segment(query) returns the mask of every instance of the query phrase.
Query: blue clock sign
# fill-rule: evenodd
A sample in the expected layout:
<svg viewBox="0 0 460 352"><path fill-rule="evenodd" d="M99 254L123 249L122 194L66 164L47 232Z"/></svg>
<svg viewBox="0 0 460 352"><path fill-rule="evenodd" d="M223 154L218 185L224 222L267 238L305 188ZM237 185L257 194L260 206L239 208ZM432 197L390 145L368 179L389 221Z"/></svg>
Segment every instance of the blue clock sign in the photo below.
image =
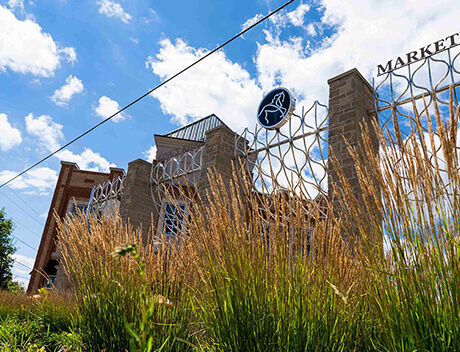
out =
<svg viewBox="0 0 460 352"><path fill-rule="evenodd" d="M295 101L288 89L281 87L272 90L265 95L260 104L258 110L258 121L261 126L267 129L277 129L282 127L290 118L295 108Z"/></svg>

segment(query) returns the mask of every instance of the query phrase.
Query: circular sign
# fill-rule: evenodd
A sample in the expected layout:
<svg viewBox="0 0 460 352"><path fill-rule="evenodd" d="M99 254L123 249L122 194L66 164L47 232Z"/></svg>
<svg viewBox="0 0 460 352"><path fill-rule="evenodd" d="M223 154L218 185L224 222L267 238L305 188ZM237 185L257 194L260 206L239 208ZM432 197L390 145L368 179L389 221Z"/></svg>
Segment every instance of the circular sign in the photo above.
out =
<svg viewBox="0 0 460 352"><path fill-rule="evenodd" d="M280 87L272 90L263 97L258 109L258 121L264 128L271 129L276 129L282 127L290 118L295 108L295 101L288 89Z"/></svg>

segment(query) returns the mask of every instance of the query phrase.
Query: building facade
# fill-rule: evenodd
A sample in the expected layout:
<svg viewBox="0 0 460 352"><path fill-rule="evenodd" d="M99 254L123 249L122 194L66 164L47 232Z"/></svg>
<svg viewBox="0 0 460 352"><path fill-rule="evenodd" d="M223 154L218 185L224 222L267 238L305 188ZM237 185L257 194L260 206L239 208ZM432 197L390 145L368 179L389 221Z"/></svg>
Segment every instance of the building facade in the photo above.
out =
<svg viewBox="0 0 460 352"><path fill-rule="evenodd" d="M61 168L48 214L37 254L27 290L27 294L35 294L41 287L50 288L54 286L57 288L66 288L69 284L62 270L59 266L60 255L58 245L56 242L57 230L56 216L63 220L68 213L76 213L78 209L85 212L93 187L108 180L114 179L124 174L124 170L117 168L111 168L109 173L80 170L76 163L61 161Z"/></svg>
<svg viewBox="0 0 460 352"><path fill-rule="evenodd" d="M233 175L232 163L236 158L237 151L244 151L243 164L239 166L248 176L261 171L261 164L257 164L258 152L263 153L270 158L271 148L279 150L281 156L278 160L283 168L285 152L281 148L294 151L295 142L314 137L317 141L328 131L326 155L334 154L358 197L361 192L353 160L346 145L359 146L362 138L360 122L366 122L370 127L375 118L372 87L355 68L329 80L328 126L313 126L309 132L299 129L299 135L290 134L284 135L278 131L261 131L266 138L259 147L257 141L251 144L245 136L239 136L214 114L208 116L164 135L154 135L157 152L156 158L150 162L138 158L129 163L126 175L123 169L113 168L107 173L80 170L75 163L63 162L46 223L27 292L34 295L40 287L69 288L69 283L59 265L60 253L56 238L56 224L54 213L62 219L69 213L89 206L89 210L97 209L103 213L111 203L124 223L132 225L136 229L141 227L144 238L151 235L151 229L174 237L180 231L182 219L180 213L186 213L187 201L193 201L198 196L204 203L210 186L208 177L211 171L217 172L227 186ZM320 206L326 198L332 199L333 184L337 185L338 177L326 159L325 170L326 191L322 190L324 197L309 197ZM177 193L190 198L186 201L170 203L171 196ZM302 150L298 146L296 152L301 152L307 161L310 157L311 146ZM378 139L373 135L372 141L376 154L378 151ZM341 196L340 188L334 187L335 195ZM175 192L186 185L188 192ZM301 168L297 170L300 176L305 171ZM298 120L305 124L305 115ZM276 138L268 139L271 132Z"/></svg>

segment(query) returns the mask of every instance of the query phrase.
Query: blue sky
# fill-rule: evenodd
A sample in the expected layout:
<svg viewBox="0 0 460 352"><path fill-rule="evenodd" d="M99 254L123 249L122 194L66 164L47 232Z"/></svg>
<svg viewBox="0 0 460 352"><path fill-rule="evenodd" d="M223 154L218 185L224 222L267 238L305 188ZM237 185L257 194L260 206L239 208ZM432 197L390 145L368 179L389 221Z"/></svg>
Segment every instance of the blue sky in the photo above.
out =
<svg viewBox="0 0 460 352"><path fill-rule="evenodd" d="M370 81L376 74L376 65L459 31L458 22L460 7L456 0L446 1L317 0L313 1L297 0L277 16L254 29L193 69L129 109L120 117L109 122L12 184L0 190L0 205L16 223L14 234L37 249L41 235L62 160L76 161L82 169L107 171L110 166L126 168L129 161L139 158L152 159L154 133L161 134L214 112L236 131L255 124L255 111L263 93L278 85L287 86L298 99L297 106L308 105L317 99L327 104L328 94L327 79L356 66ZM191 1L67 0L0 0L0 182L5 181L112 113L120 106L124 106L238 32L247 25L284 3L278 0L230 1L200 0ZM32 267L35 255L33 250L18 242L17 258L21 263ZM28 278L27 269L16 264L14 273ZM4 196L11 199L32 215L27 214ZM32 207L33 211L19 199L13 191Z"/></svg>

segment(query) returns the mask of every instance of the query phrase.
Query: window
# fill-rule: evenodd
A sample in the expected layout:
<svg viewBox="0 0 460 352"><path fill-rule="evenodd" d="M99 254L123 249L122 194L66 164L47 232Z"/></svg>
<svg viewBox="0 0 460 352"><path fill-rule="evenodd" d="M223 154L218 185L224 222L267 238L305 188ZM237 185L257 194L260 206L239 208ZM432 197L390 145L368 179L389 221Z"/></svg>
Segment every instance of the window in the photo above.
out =
<svg viewBox="0 0 460 352"><path fill-rule="evenodd" d="M182 229L183 225L184 217L186 209L186 204L179 204L175 205L170 203L165 203L162 212L163 216L161 217L162 221L162 230L164 234L172 236L176 236Z"/></svg>
<svg viewBox="0 0 460 352"><path fill-rule="evenodd" d="M48 278L45 278L44 282L44 286L43 287L47 289L52 289L54 286L55 281L56 277L57 276L48 275Z"/></svg>
<svg viewBox="0 0 460 352"><path fill-rule="evenodd" d="M72 204L72 206L70 212L71 214L76 215L80 212L85 213L87 208L87 205L77 204Z"/></svg>

